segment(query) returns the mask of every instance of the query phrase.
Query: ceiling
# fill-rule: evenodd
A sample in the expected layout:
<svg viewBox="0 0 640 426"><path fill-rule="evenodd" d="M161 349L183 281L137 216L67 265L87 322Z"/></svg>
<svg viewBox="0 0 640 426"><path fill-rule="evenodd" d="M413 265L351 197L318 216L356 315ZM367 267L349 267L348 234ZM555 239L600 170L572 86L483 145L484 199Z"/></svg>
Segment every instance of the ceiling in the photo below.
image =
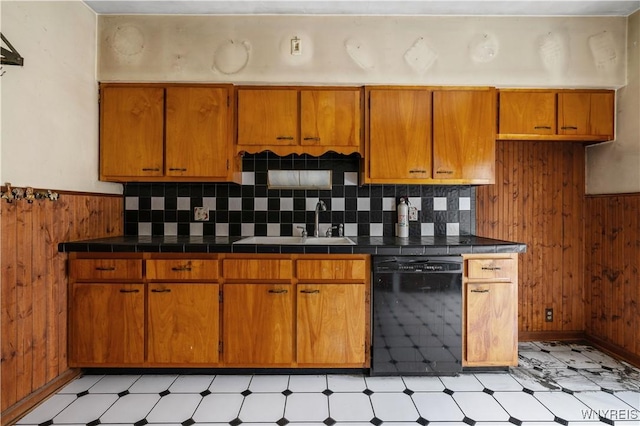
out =
<svg viewBox="0 0 640 426"><path fill-rule="evenodd" d="M522 0L503 1L485 0L337 0L330 1L314 0L266 0L262 1L240 0L83 0L86 4L98 14L174 14L245 15L268 14L291 15L438 15L461 16L627 16L640 9L640 0L613 1L609 0L560 0L552 1Z"/></svg>

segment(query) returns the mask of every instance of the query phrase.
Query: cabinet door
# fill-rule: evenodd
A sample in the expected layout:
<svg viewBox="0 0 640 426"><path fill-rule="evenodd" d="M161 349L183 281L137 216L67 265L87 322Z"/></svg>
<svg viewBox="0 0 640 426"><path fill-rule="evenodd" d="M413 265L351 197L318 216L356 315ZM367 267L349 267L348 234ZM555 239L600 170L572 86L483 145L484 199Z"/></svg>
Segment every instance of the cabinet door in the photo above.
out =
<svg viewBox="0 0 640 426"><path fill-rule="evenodd" d="M482 365L486 366L497 365L505 366L510 365L517 365L517 296L514 283L468 283L466 290L466 352L465 356L467 365Z"/></svg>
<svg viewBox="0 0 640 426"><path fill-rule="evenodd" d="M369 163L369 179L376 179L427 179L431 178L432 161L431 128L431 92L427 90L387 89L372 89L369 93L369 129L367 154Z"/></svg>
<svg viewBox="0 0 640 426"><path fill-rule="evenodd" d="M496 94L494 90L449 90L433 92L433 177L437 179L453 179L480 180L488 183L494 181L495 155L495 136Z"/></svg>
<svg viewBox="0 0 640 426"><path fill-rule="evenodd" d="M293 347L293 315L291 286L282 284L226 284L224 288L223 319L223 354L225 363L229 365L262 366L288 366L292 363Z"/></svg>
<svg viewBox="0 0 640 426"><path fill-rule="evenodd" d="M140 177L163 176L164 100L164 89L148 87L104 87L101 91L100 156L101 177Z"/></svg>
<svg viewBox="0 0 640 426"><path fill-rule="evenodd" d="M237 126L238 132L237 145L298 145L298 92L294 89L239 89L237 93L238 99L238 121Z"/></svg>
<svg viewBox="0 0 640 426"><path fill-rule="evenodd" d="M587 135L596 136L600 135L605 136L609 139L613 139L614 131L614 93L597 93L578 92L574 93L558 93L558 134L563 135Z"/></svg>
<svg viewBox="0 0 640 426"><path fill-rule="evenodd" d="M224 178L228 175L229 155L231 145L229 124L230 112L228 88L196 87L168 87L166 95L166 175L180 177L217 177Z"/></svg>
<svg viewBox="0 0 640 426"><path fill-rule="evenodd" d="M555 92L543 92L501 91L499 94L499 128L498 133L505 134L556 135L556 101Z"/></svg>
<svg viewBox="0 0 640 426"><path fill-rule="evenodd" d="M72 285L70 298L69 343L69 362L71 366L122 366L143 364L144 360L144 284L119 284L77 283Z"/></svg>
<svg viewBox="0 0 640 426"><path fill-rule="evenodd" d="M297 364L365 364L365 284L298 284L297 289Z"/></svg>
<svg viewBox="0 0 640 426"><path fill-rule="evenodd" d="M148 363L153 364L214 364L218 362L219 340L219 285L210 283L172 284L149 283L148 288Z"/></svg>
<svg viewBox="0 0 640 426"><path fill-rule="evenodd" d="M351 90L301 90L301 145L330 146L359 146L361 130L361 112L360 89Z"/></svg>

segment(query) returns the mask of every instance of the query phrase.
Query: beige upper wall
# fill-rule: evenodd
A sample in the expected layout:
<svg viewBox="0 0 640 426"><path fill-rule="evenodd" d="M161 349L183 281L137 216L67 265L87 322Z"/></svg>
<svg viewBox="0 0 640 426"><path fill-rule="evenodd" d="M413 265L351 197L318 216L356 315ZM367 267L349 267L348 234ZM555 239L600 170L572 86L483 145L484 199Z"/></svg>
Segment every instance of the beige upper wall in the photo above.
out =
<svg viewBox="0 0 640 426"><path fill-rule="evenodd" d="M618 91L617 98L616 140L610 143L592 146L587 149L587 193L592 194L633 193L640 192L640 12L636 12L628 20L627 53L628 68L627 75L627 85Z"/></svg>
<svg viewBox="0 0 640 426"><path fill-rule="evenodd" d="M625 70L626 17L568 18L461 17L297 16L119 16L101 15L99 19L99 45L98 78L104 81L198 81L254 83L481 85L539 87L599 87L616 88L625 85ZM291 55L291 41L300 38L302 55Z"/></svg>
<svg viewBox="0 0 640 426"><path fill-rule="evenodd" d="M122 193L122 185L98 182L98 101L96 75L96 44L97 16L84 3L76 1L1 1L1 31L24 58L24 67L4 66L5 73L0 79L1 88L0 183L11 182L14 186L108 193Z"/></svg>

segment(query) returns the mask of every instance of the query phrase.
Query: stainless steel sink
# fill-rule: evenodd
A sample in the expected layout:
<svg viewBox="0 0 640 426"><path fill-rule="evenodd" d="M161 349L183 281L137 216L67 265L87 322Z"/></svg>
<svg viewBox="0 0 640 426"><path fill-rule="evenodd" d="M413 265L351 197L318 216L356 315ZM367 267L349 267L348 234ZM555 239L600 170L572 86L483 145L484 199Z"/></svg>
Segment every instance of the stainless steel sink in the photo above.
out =
<svg viewBox="0 0 640 426"><path fill-rule="evenodd" d="M294 236L255 236L251 237L246 237L232 244L252 244L275 245L356 245L353 241L347 237L306 237L306 238Z"/></svg>

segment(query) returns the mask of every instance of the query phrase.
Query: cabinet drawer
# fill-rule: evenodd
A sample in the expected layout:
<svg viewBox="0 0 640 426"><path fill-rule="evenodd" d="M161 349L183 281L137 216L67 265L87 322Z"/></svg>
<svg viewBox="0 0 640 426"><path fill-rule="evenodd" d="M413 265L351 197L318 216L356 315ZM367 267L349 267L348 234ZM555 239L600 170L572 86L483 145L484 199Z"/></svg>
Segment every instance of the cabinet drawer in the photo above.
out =
<svg viewBox="0 0 640 426"><path fill-rule="evenodd" d="M360 259L348 260L349 259L341 260L318 259L314 260L297 260L297 275L298 279L305 280L362 280L366 278L366 272L367 265L365 260Z"/></svg>
<svg viewBox="0 0 640 426"><path fill-rule="evenodd" d="M467 279L492 279L509 280L513 279L513 274L515 261L511 259L469 259L467 262Z"/></svg>
<svg viewBox="0 0 640 426"><path fill-rule="evenodd" d="M223 262L223 274L225 278L230 279L292 279L292 261L289 259L225 259Z"/></svg>
<svg viewBox="0 0 640 426"><path fill-rule="evenodd" d="M77 280L142 280L142 259L75 259L70 261L69 270L70 277Z"/></svg>
<svg viewBox="0 0 640 426"><path fill-rule="evenodd" d="M152 259L146 261L146 275L148 280L217 280L219 276L218 260L196 259Z"/></svg>

